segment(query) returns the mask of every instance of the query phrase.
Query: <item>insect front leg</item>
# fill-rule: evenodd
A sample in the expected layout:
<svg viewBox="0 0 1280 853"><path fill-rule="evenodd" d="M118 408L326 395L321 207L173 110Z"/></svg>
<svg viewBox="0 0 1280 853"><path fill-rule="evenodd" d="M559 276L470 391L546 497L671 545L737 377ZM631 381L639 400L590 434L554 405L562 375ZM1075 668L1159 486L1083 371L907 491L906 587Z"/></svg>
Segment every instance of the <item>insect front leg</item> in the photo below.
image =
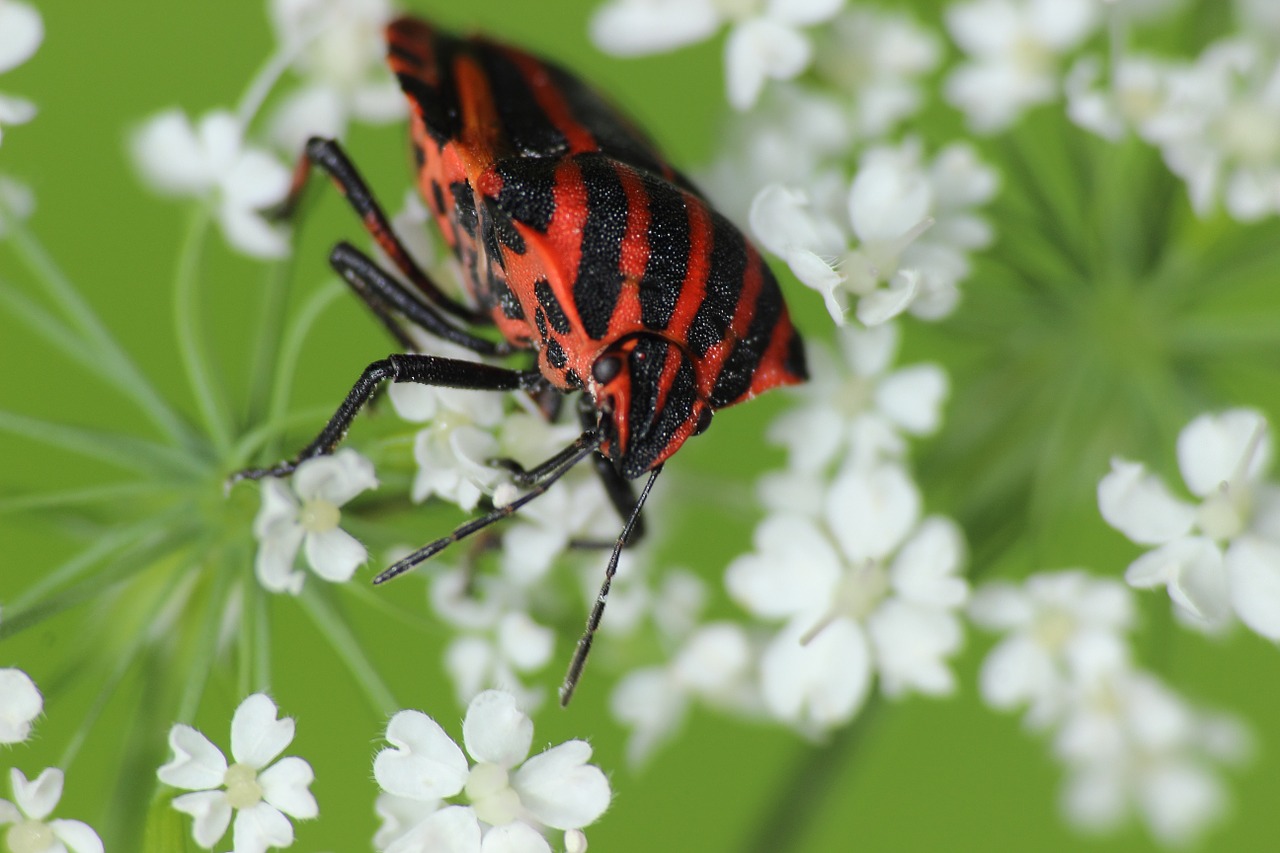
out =
<svg viewBox="0 0 1280 853"><path fill-rule="evenodd" d="M332 453L345 436L357 414L384 381L405 382L473 390L505 391L534 389L546 380L536 371L514 371L481 363L417 354L393 354L368 366L318 436L294 457L269 468L250 468L233 473L227 482L230 487L241 480L288 476L306 459Z"/></svg>
<svg viewBox="0 0 1280 853"><path fill-rule="evenodd" d="M445 294L415 262L391 227L382 207L373 196L366 183L337 141L313 136L306 144L294 173L292 184L286 199L271 212L277 218L286 218L292 215L301 201L313 166L319 168L328 175L360 218L363 225L395 265L429 302L445 312L468 322L485 322L488 318Z"/></svg>

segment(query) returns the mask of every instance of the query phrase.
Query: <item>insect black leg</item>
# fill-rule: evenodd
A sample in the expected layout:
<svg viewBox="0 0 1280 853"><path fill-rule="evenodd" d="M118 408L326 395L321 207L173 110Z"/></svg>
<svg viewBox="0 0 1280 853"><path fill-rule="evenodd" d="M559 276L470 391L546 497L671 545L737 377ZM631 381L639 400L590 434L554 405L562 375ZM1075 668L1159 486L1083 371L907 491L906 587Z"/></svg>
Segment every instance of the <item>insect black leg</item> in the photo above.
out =
<svg viewBox="0 0 1280 853"><path fill-rule="evenodd" d="M570 445L542 464L530 470L544 472L542 477L530 490L513 501L461 525L448 535L440 538L409 555L391 566L374 578L373 583L380 584L408 571L458 541L472 535L513 514L525 505L546 492L548 488L597 447L603 439L593 428L585 432Z"/></svg>
<svg viewBox="0 0 1280 853"><path fill-rule="evenodd" d="M611 461L598 450L592 457L593 466L603 485L609 499L620 517L625 520L635 516L630 536L626 544L633 544L641 540L645 533L644 519L636 514L636 509L639 502L630 481L621 475ZM584 429L594 424L599 416L586 394L579 397L578 414ZM576 547L597 548L611 548L613 543L607 541L585 540L576 540L570 544Z"/></svg>
<svg viewBox="0 0 1280 853"><path fill-rule="evenodd" d="M605 576L590 614L559 692L559 697L562 708L569 704L584 669L597 631L601 622L613 579L615 575L622 550L630 540L644 504L663 466L659 465L653 469L635 504L634 508L616 542L606 569Z"/></svg>
<svg viewBox="0 0 1280 853"><path fill-rule="evenodd" d="M330 454L343 439L359 410L367 403L381 383L387 380L475 390L527 390L535 388L545 381L540 373L513 371L480 363L416 354L393 354L368 366L319 435L292 459L268 468L250 468L232 474L227 483L230 487L241 480L286 476L292 473L302 461L318 456Z"/></svg>
<svg viewBox="0 0 1280 853"><path fill-rule="evenodd" d="M458 302L439 289L411 257L393 230L382 208L374 198L367 185L337 141L313 136L306 144L294 173L292 184L286 199L271 212L276 218L290 217L300 202L313 166L318 167L330 177L359 216L365 228L397 267L429 302L447 313L469 322L486 322L486 316Z"/></svg>
<svg viewBox="0 0 1280 853"><path fill-rule="evenodd" d="M433 308L417 298L361 251L345 241L336 245L330 255L330 264L384 322L399 339L404 335L389 313L395 312L440 338L482 355L504 356L510 354L511 348L507 343L497 343L471 334L451 324ZM409 342L407 348L413 348L406 335L402 343Z"/></svg>

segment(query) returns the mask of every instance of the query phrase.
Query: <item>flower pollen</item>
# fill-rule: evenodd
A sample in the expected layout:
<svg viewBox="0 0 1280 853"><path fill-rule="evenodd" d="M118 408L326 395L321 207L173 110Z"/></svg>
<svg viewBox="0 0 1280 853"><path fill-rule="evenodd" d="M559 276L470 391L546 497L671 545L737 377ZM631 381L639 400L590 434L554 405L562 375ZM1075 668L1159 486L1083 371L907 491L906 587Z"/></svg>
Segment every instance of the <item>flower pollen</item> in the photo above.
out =
<svg viewBox="0 0 1280 853"><path fill-rule="evenodd" d="M1075 636L1079 626L1077 621L1070 612L1062 608L1050 608L1045 611L1035 623L1033 632L1036 640L1042 647L1055 654L1061 653Z"/></svg>
<svg viewBox="0 0 1280 853"><path fill-rule="evenodd" d="M481 762L471 769L464 790L480 820L491 825L499 826L511 823L519 818L522 812L522 807L518 793L510 787L507 769L495 763Z"/></svg>
<svg viewBox="0 0 1280 853"><path fill-rule="evenodd" d="M337 505L327 500L319 498L305 501L299 513L299 522L303 529L309 532L318 534L330 531L338 527L341 519L341 512Z"/></svg>
<svg viewBox="0 0 1280 853"><path fill-rule="evenodd" d="M263 797L263 790L257 779L256 770L248 765L241 763L235 763L228 768L224 777L224 784L226 788L226 798L229 805L236 810L244 810L256 807Z"/></svg>

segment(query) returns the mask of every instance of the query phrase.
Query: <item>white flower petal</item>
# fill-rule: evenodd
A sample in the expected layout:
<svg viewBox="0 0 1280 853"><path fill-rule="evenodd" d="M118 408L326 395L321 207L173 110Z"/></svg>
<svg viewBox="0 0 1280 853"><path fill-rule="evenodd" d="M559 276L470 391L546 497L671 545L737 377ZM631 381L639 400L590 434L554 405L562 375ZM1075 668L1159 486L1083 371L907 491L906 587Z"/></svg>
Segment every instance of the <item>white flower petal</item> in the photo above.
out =
<svg viewBox="0 0 1280 853"><path fill-rule="evenodd" d="M28 123L36 116L38 111L36 105L28 100L0 93L0 125L18 125Z"/></svg>
<svg viewBox="0 0 1280 853"><path fill-rule="evenodd" d="M979 684L981 694L987 705L998 710L1009 710L1033 699L1045 696L1054 686L1054 667L1043 647L1021 636L1015 635L999 643L985 658L980 671Z"/></svg>
<svg viewBox="0 0 1280 853"><path fill-rule="evenodd" d="M357 451L351 448L342 448L332 455L315 457L300 464L293 476L293 486L298 496L305 500L324 500L341 507L361 492L376 488L378 483L372 463Z"/></svg>
<svg viewBox="0 0 1280 853"><path fill-rule="evenodd" d="M6 800L0 799L0 826L20 822L25 819L16 805Z"/></svg>
<svg viewBox="0 0 1280 853"><path fill-rule="evenodd" d="M1232 544L1227 553L1225 563L1229 581L1232 606L1242 621L1254 631L1274 641L1280 641L1280 546L1252 537L1244 537Z"/></svg>
<svg viewBox="0 0 1280 853"><path fill-rule="evenodd" d="M50 822L49 826L55 836L61 841L74 853L104 853L104 846L98 834L88 825L80 821L59 819Z"/></svg>
<svg viewBox="0 0 1280 853"><path fill-rule="evenodd" d="M258 774L258 783L262 788L265 801L286 814L299 819L313 818L319 813L315 798L307 789L314 779L314 773L308 762L296 756L288 756Z"/></svg>
<svg viewBox="0 0 1280 853"><path fill-rule="evenodd" d="M172 786L189 790L203 790L220 787L228 767L223 753L201 733L192 727L177 723L170 731L168 740L175 757L172 761L158 769L157 774L161 782Z"/></svg>
<svg viewBox="0 0 1280 853"><path fill-rule="evenodd" d="M921 274L916 270L898 270L891 278L887 287L877 288L859 299L856 314L858 320L867 326L871 327L887 322L905 311L913 302L920 291Z"/></svg>
<svg viewBox="0 0 1280 853"><path fill-rule="evenodd" d="M885 558L900 545L919 518L921 499L916 485L899 465L882 464L866 469L847 469L837 476L828 495L826 518L830 528L848 560L855 561Z"/></svg>
<svg viewBox="0 0 1280 853"><path fill-rule="evenodd" d="M43 22L37 10L25 3L9 1L0 4L0 73L8 71L27 61L36 51L43 40L44 34Z"/></svg>
<svg viewBox="0 0 1280 853"><path fill-rule="evenodd" d="M290 248L288 230L285 226L267 221L258 210L241 206L221 205L217 211L217 218L229 246L253 258L274 259L286 257Z"/></svg>
<svg viewBox="0 0 1280 853"><path fill-rule="evenodd" d="M294 737L295 729L294 719L289 718L277 719L277 706L266 694L258 693L246 698L239 706L233 716L231 728L231 752L236 761L259 770L266 766L287 747Z"/></svg>
<svg viewBox="0 0 1280 853"><path fill-rule="evenodd" d="M463 726L464 741L468 753L477 761L493 763L509 769L518 764L528 755L534 730L532 720L517 707L515 697L503 691L489 690L477 695L469 704Z"/></svg>
<svg viewBox="0 0 1280 853"><path fill-rule="evenodd" d="M481 845L481 853L552 853L551 847L543 836L529 825L517 821L506 825L493 827L484 834Z"/></svg>
<svg viewBox="0 0 1280 853"><path fill-rule="evenodd" d="M766 14L773 19L797 26L811 26L828 20L835 16L845 4L846 0L768 0Z"/></svg>
<svg viewBox="0 0 1280 853"><path fill-rule="evenodd" d="M294 570L294 564L305 535L303 528L295 521L290 519L267 531L261 539L255 559L255 575L265 590L276 593L286 592L295 595L300 594L305 578L304 572Z"/></svg>
<svg viewBox="0 0 1280 853"><path fill-rule="evenodd" d="M612 795L608 781L600 768L586 763L591 758L591 746L584 741L572 740L549 749L525 762L511 777L511 786L520 796L521 802L537 820L548 826L559 829L581 828L596 821L608 807Z"/></svg>
<svg viewBox="0 0 1280 853"><path fill-rule="evenodd" d="M460 806L447 806L433 814L387 848L386 853L465 853L481 853L481 828L472 808Z"/></svg>
<svg viewBox="0 0 1280 853"><path fill-rule="evenodd" d="M468 763L460 748L449 738L435 721L418 711L401 711L392 717L387 726L386 738L394 747L379 752L375 759L374 775L381 788L389 793L424 801L454 796L464 788L468 772Z"/></svg>
<svg viewBox="0 0 1280 853"><path fill-rule="evenodd" d="M212 189L216 179L207 155L188 117L179 109L172 109L154 116L138 129L132 137L131 150L134 161L143 177L158 191L174 195L197 195Z"/></svg>
<svg viewBox="0 0 1280 853"><path fill-rule="evenodd" d="M806 645L800 644L801 637L813 626L799 618L781 632L766 648L761 661L761 683L763 699L769 710L782 720L823 730L848 722L861 707L869 691L872 673L870 653L864 634L855 623L847 619L837 619L825 627Z"/></svg>
<svg viewBox="0 0 1280 853"><path fill-rule="evenodd" d="M968 612L971 619L979 626L992 631L1005 631L1026 626L1032 622L1035 612L1030 600L1022 588L1006 581L991 581L983 584L975 591L969 603Z"/></svg>
<svg viewBox="0 0 1280 853"><path fill-rule="evenodd" d="M300 155L308 139L314 136L335 139L344 137L347 126L347 116L343 102L338 92L329 86L311 85L289 94L276 110L271 119L270 136L275 145L282 151Z"/></svg>
<svg viewBox="0 0 1280 853"><path fill-rule="evenodd" d="M26 817L37 820L41 820L49 815L56 806L61 797L64 780L64 772L56 768L48 768L43 771L33 780L28 780L17 768L12 768L10 772L11 786L16 804Z"/></svg>
<svg viewBox="0 0 1280 853"><path fill-rule="evenodd" d="M524 611L514 611L504 615L498 626L497 642L507 660L515 668L523 672L535 671L546 665L551 658L554 648L555 634L550 628L538 624Z"/></svg>
<svg viewBox="0 0 1280 853"><path fill-rule="evenodd" d="M40 693L28 675L20 669L12 668L0 669L0 744L12 744L24 741L29 734L33 720L40 715L43 707L43 701Z"/></svg>
<svg viewBox="0 0 1280 853"><path fill-rule="evenodd" d="M1166 543L1189 532L1195 519L1195 507L1174 498L1159 478L1147 473L1143 465L1114 457L1111 461L1112 470L1099 481L1097 492L1100 512L1105 521L1136 543L1154 545Z"/></svg>
<svg viewBox="0 0 1280 853"><path fill-rule="evenodd" d="M1258 412L1246 409L1234 409L1216 415L1208 414L1199 416L1180 432L1177 443L1179 467L1191 493L1204 498L1223 483L1241 478L1251 480L1256 479L1269 463L1271 452L1266 419Z"/></svg>
<svg viewBox="0 0 1280 853"><path fill-rule="evenodd" d="M917 364L899 370L883 379L875 390L876 407L897 425L912 435L925 436L937 430L941 420L941 409L949 390L948 374L940 366L933 364Z"/></svg>
<svg viewBox="0 0 1280 853"><path fill-rule="evenodd" d="M1185 613L1207 626L1221 625L1230 615L1230 606L1227 577L1221 552L1215 544L1205 538L1197 537L1176 540L1135 560L1126 572L1126 581L1132 586L1140 588L1166 583L1171 598Z"/></svg>
<svg viewBox="0 0 1280 853"><path fill-rule="evenodd" d="M798 516L778 515L768 518L758 526L755 535L756 551L736 558L725 571L725 584L731 596L754 614L767 619L787 617L826 604L841 572L840 559L826 538L812 521Z"/></svg>
<svg viewBox="0 0 1280 853"><path fill-rule="evenodd" d="M867 620L867 633L876 655L876 667L881 687L889 697L899 696L911 690L928 695L948 695L955 691L955 676L946 664L946 659L954 655L962 645L963 633L958 619L948 611L914 604L898 599L892 599L883 603Z"/></svg>
<svg viewBox="0 0 1280 853"><path fill-rule="evenodd" d="M368 554L364 546L350 534L340 528L335 528L322 532L310 532L306 534L303 543L307 561L318 576L332 582L344 582L350 579L358 567L367 562Z"/></svg>
<svg viewBox="0 0 1280 853"><path fill-rule="evenodd" d="M592 42L605 52L620 56L632 56L664 51L705 40L719 28L721 22L713 3L702 0L612 0L603 5L592 17L589 29Z"/></svg>
<svg viewBox="0 0 1280 853"><path fill-rule="evenodd" d="M251 808L240 810L235 817L233 835L235 853L264 853L270 847L286 847L292 845L294 838L293 827L289 820L278 810L263 801Z"/></svg>
<svg viewBox="0 0 1280 853"><path fill-rule="evenodd" d="M812 57L812 47L805 36L789 26L769 19L750 18L733 27L725 43L726 80L730 105L740 110L747 110L757 101L766 78L789 79L796 76L808 66Z"/></svg>
<svg viewBox="0 0 1280 853"><path fill-rule="evenodd" d="M173 799L172 805L175 810L193 816L193 837L200 846L210 849L224 835L231 821L233 810L226 797L225 791L199 791L181 795Z"/></svg>

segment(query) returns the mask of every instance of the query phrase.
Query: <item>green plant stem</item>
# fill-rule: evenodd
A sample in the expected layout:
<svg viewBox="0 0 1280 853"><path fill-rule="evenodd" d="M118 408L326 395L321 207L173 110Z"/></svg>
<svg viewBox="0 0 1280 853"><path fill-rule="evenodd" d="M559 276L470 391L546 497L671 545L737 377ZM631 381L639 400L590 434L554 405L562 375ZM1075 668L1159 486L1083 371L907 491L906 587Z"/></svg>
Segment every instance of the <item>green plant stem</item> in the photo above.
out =
<svg viewBox="0 0 1280 853"><path fill-rule="evenodd" d="M323 592L316 590L317 581L310 579L298 599L319 632L330 644L364 691L373 709L388 716L400 708L390 689L379 675L375 666L341 617L337 614Z"/></svg>
<svg viewBox="0 0 1280 853"><path fill-rule="evenodd" d="M272 393L267 412L268 422L279 422L283 420L291 396L292 382L305 340L318 318L329 306L343 295L344 287L335 280L330 280L310 296L297 313L284 338L272 383Z"/></svg>
<svg viewBox="0 0 1280 853"><path fill-rule="evenodd" d="M181 247L176 271L174 313L175 332L182 363L199 411L218 457L225 458L232 442L233 425L227 408L225 395L216 382L212 372L197 295L204 242L211 222L212 212L206 205L200 205L193 214Z"/></svg>
<svg viewBox="0 0 1280 853"><path fill-rule="evenodd" d="M287 260L271 264L268 270L259 313L260 320L254 339L254 346L245 423L256 424L262 420L270 403L271 383L280 354L289 286L292 276L292 264Z"/></svg>
<svg viewBox="0 0 1280 853"><path fill-rule="evenodd" d="M224 564L211 567L212 578L207 602L196 637L195 650L188 664L186 684L179 701L176 721L189 723L193 720L212 670L212 664L216 653L222 619L234 588L233 581L237 573L229 566Z"/></svg>

